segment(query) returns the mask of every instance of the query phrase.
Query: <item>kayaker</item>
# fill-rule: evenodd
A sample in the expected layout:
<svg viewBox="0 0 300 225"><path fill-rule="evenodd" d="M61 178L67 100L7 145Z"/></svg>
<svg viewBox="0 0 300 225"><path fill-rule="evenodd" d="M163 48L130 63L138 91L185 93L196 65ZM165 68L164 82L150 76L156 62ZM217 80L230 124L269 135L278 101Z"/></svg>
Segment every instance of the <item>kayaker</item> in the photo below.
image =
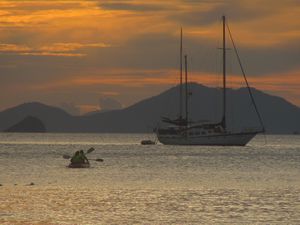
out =
<svg viewBox="0 0 300 225"><path fill-rule="evenodd" d="M71 159L71 163L74 164L79 164L84 162L84 158L83 160L80 153L80 151L76 151L72 158Z"/></svg>
<svg viewBox="0 0 300 225"><path fill-rule="evenodd" d="M89 163L89 161L85 155L84 151L82 150L81 149L79 153L80 157L80 160L81 158L82 163Z"/></svg>

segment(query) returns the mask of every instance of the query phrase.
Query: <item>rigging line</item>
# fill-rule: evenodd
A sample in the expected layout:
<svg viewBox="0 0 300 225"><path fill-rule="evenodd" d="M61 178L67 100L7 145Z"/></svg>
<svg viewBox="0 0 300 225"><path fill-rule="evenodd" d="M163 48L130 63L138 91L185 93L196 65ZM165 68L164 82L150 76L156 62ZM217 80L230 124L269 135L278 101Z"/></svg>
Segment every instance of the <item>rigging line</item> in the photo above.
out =
<svg viewBox="0 0 300 225"><path fill-rule="evenodd" d="M236 53L238 61L240 67L245 81L247 86L247 89L248 91L253 104L257 115L260 123L262 127L263 131L264 133L265 131L265 129L262 118L259 112L256 104L254 100L254 97L251 90L247 79L246 76L244 69L242 65L241 60L238 53L235 43L232 36L231 31L227 23L226 24L229 34L231 40L234 48L235 53Z"/></svg>
<svg viewBox="0 0 300 225"><path fill-rule="evenodd" d="M188 100L189 95L188 92L189 94L188 87L188 78L187 63L187 55L184 56L185 62L185 106L186 126L188 126Z"/></svg>
<svg viewBox="0 0 300 225"><path fill-rule="evenodd" d="M182 119L182 104L183 106L182 102L183 94L182 95L183 89L182 85L183 81L183 65L182 61L183 49L183 30L181 26L180 37L180 85L179 89L180 89L179 99L180 97L179 102L179 118Z"/></svg>

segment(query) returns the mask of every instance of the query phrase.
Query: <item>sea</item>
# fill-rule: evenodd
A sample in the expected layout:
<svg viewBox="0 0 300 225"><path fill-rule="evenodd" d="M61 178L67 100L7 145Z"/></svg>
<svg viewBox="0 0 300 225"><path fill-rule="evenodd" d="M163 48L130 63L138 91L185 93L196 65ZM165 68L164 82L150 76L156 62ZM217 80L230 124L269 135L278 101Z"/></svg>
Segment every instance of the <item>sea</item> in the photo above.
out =
<svg viewBox="0 0 300 225"><path fill-rule="evenodd" d="M300 135L261 135L256 137L245 147L168 146L160 144L144 146L140 144L140 140L156 138L150 134L104 134L0 133L0 224L27 225L58 225L133 224L267 224L300 224ZM69 159L64 159L63 154L71 155L78 150L86 150L92 147L96 150L87 155L91 163L91 168L81 169L71 169L66 167L69 163ZM101 158L103 162L95 161Z"/></svg>

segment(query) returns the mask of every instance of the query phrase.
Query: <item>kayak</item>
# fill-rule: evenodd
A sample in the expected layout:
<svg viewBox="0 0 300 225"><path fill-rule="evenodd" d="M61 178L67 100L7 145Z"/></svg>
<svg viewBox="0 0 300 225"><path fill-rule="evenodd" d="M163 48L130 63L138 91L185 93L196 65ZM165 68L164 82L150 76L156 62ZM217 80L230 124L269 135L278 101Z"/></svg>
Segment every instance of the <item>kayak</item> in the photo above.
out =
<svg viewBox="0 0 300 225"><path fill-rule="evenodd" d="M88 163L83 163L77 164L71 163L66 167L71 168L90 168L90 164Z"/></svg>

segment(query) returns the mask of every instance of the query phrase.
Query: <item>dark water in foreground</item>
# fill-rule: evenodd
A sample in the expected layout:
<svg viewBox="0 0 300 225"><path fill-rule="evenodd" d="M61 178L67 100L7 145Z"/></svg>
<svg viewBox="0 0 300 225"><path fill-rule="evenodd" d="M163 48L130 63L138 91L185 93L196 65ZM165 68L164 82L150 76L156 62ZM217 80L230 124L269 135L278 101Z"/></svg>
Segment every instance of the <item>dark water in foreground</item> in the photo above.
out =
<svg viewBox="0 0 300 225"><path fill-rule="evenodd" d="M257 137L246 147L205 147L199 146L185 147L157 145L153 146L139 146L140 140L151 137L150 135L102 134L0 134L0 202L0 224L168 224L300 224L300 136L277 136ZM94 146L95 151L88 156L92 159L103 158L104 162L92 161L92 169L67 169L68 160L62 158L62 154L70 154L79 149L87 149ZM35 185L27 187L33 181Z"/></svg>

